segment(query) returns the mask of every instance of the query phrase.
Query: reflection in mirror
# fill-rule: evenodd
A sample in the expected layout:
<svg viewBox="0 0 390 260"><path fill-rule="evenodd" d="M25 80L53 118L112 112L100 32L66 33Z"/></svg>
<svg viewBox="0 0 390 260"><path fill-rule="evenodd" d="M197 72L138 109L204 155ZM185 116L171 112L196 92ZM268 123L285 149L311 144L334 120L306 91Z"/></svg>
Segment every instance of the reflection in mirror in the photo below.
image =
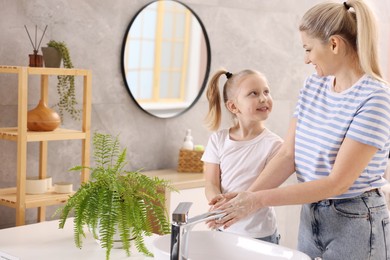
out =
<svg viewBox="0 0 390 260"><path fill-rule="evenodd" d="M197 15L189 8L180 2L168 0L154 1L141 9L131 22L128 28L123 42L122 55L122 71L126 85L130 94L139 106L148 113L161 118L167 118L176 116L188 110L197 100L201 95L207 81L211 59L209 41L204 27Z"/></svg>

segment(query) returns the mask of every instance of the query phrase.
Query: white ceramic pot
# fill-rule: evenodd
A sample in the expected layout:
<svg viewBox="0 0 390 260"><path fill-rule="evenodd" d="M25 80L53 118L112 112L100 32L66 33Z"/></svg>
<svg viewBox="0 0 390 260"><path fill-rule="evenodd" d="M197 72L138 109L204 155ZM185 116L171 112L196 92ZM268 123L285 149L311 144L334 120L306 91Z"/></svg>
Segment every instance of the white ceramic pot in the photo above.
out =
<svg viewBox="0 0 390 260"><path fill-rule="evenodd" d="M73 184L71 183L63 182L59 182L54 184L54 191L57 193L72 193L73 191Z"/></svg>
<svg viewBox="0 0 390 260"><path fill-rule="evenodd" d="M52 180L51 177L46 178L42 179L39 179L39 177L27 177L26 180L26 194L42 194L48 191L51 187Z"/></svg>

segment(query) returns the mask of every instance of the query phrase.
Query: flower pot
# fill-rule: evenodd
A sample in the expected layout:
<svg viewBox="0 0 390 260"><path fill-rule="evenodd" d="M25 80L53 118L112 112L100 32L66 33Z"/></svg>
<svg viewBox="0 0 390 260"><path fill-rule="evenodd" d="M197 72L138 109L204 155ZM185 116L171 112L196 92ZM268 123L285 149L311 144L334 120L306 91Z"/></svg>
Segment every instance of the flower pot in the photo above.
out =
<svg viewBox="0 0 390 260"><path fill-rule="evenodd" d="M60 125L61 121L60 117L57 112L56 112L50 108L41 100L40 101L37 107L27 112L27 126L28 130L33 131L52 131L54 130Z"/></svg>
<svg viewBox="0 0 390 260"><path fill-rule="evenodd" d="M119 233L118 227L116 225L115 233L113 237L113 249L123 249L123 243ZM96 233L97 237L95 237L95 241L102 247L103 247L102 241L100 239L100 229L99 224L100 226L100 220L97 228L96 231ZM131 243L135 238L136 237L130 237L128 241ZM89 227L90 232L92 233L92 229L93 228Z"/></svg>
<svg viewBox="0 0 390 260"><path fill-rule="evenodd" d="M61 64L62 56L61 54L56 48L52 47L41 47L41 48L43 55L44 66L46 67L55 68L59 68Z"/></svg>

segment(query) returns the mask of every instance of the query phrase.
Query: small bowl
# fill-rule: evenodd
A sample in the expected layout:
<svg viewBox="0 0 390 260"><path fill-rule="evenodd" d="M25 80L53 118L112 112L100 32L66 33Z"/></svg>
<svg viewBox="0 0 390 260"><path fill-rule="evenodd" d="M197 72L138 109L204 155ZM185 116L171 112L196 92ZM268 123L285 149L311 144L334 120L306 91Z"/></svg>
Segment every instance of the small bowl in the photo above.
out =
<svg viewBox="0 0 390 260"><path fill-rule="evenodd" d="M51 187L51 177L41 179L38 177L27 177L26 180L26 189L25 187L26 194L42 194L48 191Z"/></svg>
<svg viewBox="0 0 390 260"><path fill-rule="evenodd" d="M72 183L64 182L59 182L54 184L54 191L57 193L72 193L73 191L73 185Z"/></svg>

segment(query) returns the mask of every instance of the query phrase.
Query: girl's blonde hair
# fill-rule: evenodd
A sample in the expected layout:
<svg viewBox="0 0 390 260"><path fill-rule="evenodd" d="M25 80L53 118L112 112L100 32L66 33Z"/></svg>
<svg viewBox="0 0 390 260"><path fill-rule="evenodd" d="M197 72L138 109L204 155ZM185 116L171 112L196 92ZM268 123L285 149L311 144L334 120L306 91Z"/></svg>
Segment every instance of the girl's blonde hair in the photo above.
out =
<svg viewBox="0 0 390 260"><path fill-rule="evenodd" d="M343 38L348 46L352 47L353 51L357 54L360 66L364 72L381 81L384 81L379 67L377 46L378 42L377 31L377 27L374 15L366 3L362 0L349 0L343 3L334 3L330 2L318 4L307 11L303 17L298 30L305 32L312 37L318 38L324 43L328 43L330 36L337 35Z"/></svg>
<svg viewBox="0 0 390 260"><path fill-rule="evenodd" d="M222 75L226 76L226 81L223 86L223 102L226 107L226 102L235 98L235 94L234 94L243 78L249 75L256 74L262 77L267 81L264 75L257 71L252 70L248 69L233 74L224 69L219 69L221 70L216 71L209 82L206 94L207 98L209 102L209 110L205 120L207 126L211 131L215 131L219 129L221 123L222 115L221 100L221 96L219 88L219 84L220 76Z"/></svg>

